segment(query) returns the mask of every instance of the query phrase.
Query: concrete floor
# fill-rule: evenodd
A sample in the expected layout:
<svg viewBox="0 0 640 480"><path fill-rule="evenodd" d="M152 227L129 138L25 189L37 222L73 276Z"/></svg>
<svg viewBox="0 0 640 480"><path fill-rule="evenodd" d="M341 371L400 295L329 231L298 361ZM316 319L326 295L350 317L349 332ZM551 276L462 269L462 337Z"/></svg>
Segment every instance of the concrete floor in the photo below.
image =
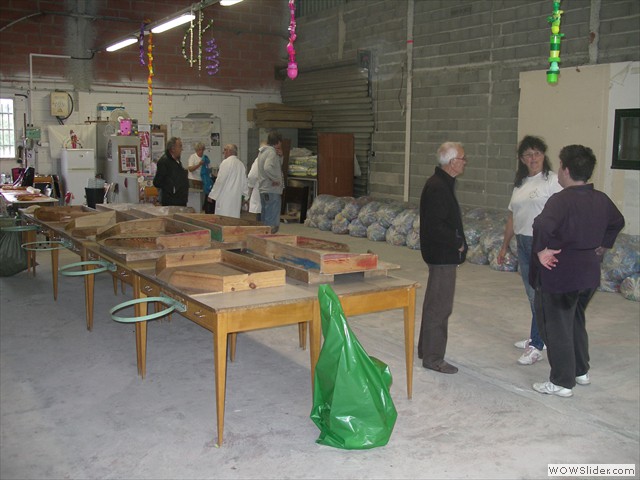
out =
<svg viewBox="0 0 640 480"><path fill-rule="evenodd" d="M461 369L455 376L424 370L416 357L412 400L407 399L401 311L395 311L349 318L350 325L368 353L388 363L395 380L391 391L399 416L388 446L362 451L342 450L315 444L319 431L309 418L311 399L308 351L298 349L296 327L284 327L239 335L237 359L228 366L224 444L217 448L211 333L178 315L149 325L147 376L143 381L137 376L133 327L110 320L109 308L132 297L130 288L114 297L111 279L105 274L97 276L94 330L86 331L82 279L61 276L58 302L53 302L49 256L39 252L36 278L26 272L0 279L0 475L1 479L124 478L180 479L332 478L547 478L547 463L639 464L640 368L640 305L617 294L597 292L588 310L593 385L575 388L573 398L548 397L532 391L531 383L548 379L549 368L546 359L530 367L516 364L520 352L512 343L527 336L530 320L529 309L519 275L465 263L459 270L454 312L450 321L447 359ZM286 224L281 231L350 243L352 251L374 250L382 260L403 266L396 274L422 283L417 295L416 324L418 328L427 270L418 251ZM65 251L60 265L78 261L78 257Z"/></svg>

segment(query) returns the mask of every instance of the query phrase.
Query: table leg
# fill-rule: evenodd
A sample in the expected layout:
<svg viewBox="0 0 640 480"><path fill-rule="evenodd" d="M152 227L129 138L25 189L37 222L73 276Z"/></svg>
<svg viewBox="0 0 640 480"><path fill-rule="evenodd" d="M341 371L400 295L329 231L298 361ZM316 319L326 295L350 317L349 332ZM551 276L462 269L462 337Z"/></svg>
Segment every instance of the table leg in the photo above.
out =
<svg viewBox="0 0 640 480"><path fill-rule="evenodd" d="M58 249L55 248L51 250L52 273L53 291L54 301L57 301L58 285L58 267L59 253Z"/></svg>
<svg viewBox="0 0 640 480"><path fill-rule="evenodd" d="M412 386L413 370L414 348L415 324L415 302L416 288L409 288L407 291L407 306L403 308L404 316L405 346L407 387L408 398L412 399Z"/></svg>
<svg viewBox="0 0 640 480"><path fill-rule="evenodd" d="M117 274L115 273L112 274L113 284L114 294L116 297L118 293Z"/></svg>
<svg viewBox="0 0 640 480"><path fill-rule="evenodd" d="M299 347L304 350L306 349L306 341L307 327L307 323L305 322L301 322L298 324L299 342Z"/></svg>
<svg viewBox="0 0 640 480"><path fill-rule="evenodd" d="M86 314L86 319L87 329L91 332L93 325L94 296L95 274L87 274L85 277L85 292ZM92 270L93 266L87 265L84 269Z"/></svg>
<svg viewBox="0 0 640 480"><path fill-rule="evenodd" d="M226 383L227 336L228 334L226 327L226 320L219 317L219 321L213 332L214 354L215 381L216 393L217 428L218 438L218 446L221 446L223 441L225 403Z"/></svg>
<svg viewBox="0 0 640 480"><path fill-rule="evenodd" d="M37 275L36 274L36 250L27 250L27 271L33 270L33 276ZM32 243L36 241L36 232L33 230L24 231L22 237L24 243Z"/></svg>
<svg viewBox="0 0 640 480"><path fill-rule="evenodd" d="M144 380L146 373L146 359L147 337L147 321L135 322L136 342L136 349L138 373ZM146 295L141 291L140 284L140 278L138 275L134 275L133 280L133 290L135 298L146 298ZM148 311L146 301L135 305L134 309L136 317L146 316Z"/></svg>
<svg viewBox="0 0 640 480"><path fill-rule="evenodd" d="M237 332L233 332L229 334L229 358L231 362L235 361L236 348L237 338Z"/></svg>
<svg viewBox="0 0 640 480"><path fill-rule="evenodd" d="M312 393L314 389L315 379L315 368L319 358L321 343L321 319L319 301L314 301L312 317L309 323L310 364L312 387Z"/></svg>

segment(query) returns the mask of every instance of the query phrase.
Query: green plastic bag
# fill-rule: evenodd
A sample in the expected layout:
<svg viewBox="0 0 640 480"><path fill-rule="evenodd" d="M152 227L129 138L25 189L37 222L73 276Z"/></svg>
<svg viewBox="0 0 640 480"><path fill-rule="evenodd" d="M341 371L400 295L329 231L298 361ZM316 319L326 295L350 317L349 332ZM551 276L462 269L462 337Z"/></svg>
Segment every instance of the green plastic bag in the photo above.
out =
<svg viewBox="0 0 640 480"><path fill-rule="evenodd" d="M397 413L389 391L392 381L391 374L387 365L379 360L367 354L349 327L338 297L329 285L320 285L319 290L319 300L324 341L315 371L313 405L310 417L321 431L317 443L344 449L366 449L387 445L397 418Z"/></svg>

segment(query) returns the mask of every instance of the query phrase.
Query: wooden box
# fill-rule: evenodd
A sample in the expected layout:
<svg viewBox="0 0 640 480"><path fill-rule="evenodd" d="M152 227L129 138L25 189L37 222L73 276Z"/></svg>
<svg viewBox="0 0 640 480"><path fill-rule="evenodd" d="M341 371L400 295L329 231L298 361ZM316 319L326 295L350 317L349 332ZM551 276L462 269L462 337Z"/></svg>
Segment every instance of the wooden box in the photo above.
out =
<svg viewBox="0 0 640 480"><path fill-rule="evenodd" d="M34 212L34 217L39 220L46 222L68 222L79 217L91 215L95 215L96 211L85 206L76 205L78 206L59 206L43 207L37 208Z"/></svg>
<svg viewBox="0 0 640 480"><path fill-rule="evenodd" d="M84 239L94 236L99 232L119 222L133 220L136 218L126 212L116 211L105 211L79 217L74 219L65 225L65 229L72 237Z"/></svg>
<svg viewBox="0 0 640 480"><path fill-rule="evenodd" d="M151 204L134 204L131 210L138 218L151 218L161 216L171 216L177 214L183 214L194 213L195 211L192 207L172 206L158 206Z"/></svg>
<svg viewBox="0 0 640 480"><path fill-rule="evenodd" d="M286 281L286 274L284 269L278 268L255 259L221 249L212 249L204 251L165 254L156 261L156 276L163 281L176 288L186 293L214 293L239 291L284 285Z"/></svg>
<svg viewBox="0 0 640 480"><path fill-rule="evenodd" d="M248 235L247 240L247 250L262 256L309 270L315 270L321 273L330 274L358 272L377 269L378 259L377 255L368 253L362 254L349 252L346 244L292 235L276 235Z"/></svg>
<svg viewBox="0 0 640 480"><path fill-rule="evenodd" d="M211 243L209 231L165 217L156 217L156 218L132 220L118 223L96 234L96 239L102 250L126 261L151 259L159 257L168 250L189 249L202 249L209 248Z"/></svg>
<svg viewBox="0 0 640 480"><path fill-rule="evenodd" d="M271 231L271 227L253 221L218 215L204 214L174 214L174 219L209 229L211 232L211 239L220 242L243 242L248 234L269 234Z"/></svg>

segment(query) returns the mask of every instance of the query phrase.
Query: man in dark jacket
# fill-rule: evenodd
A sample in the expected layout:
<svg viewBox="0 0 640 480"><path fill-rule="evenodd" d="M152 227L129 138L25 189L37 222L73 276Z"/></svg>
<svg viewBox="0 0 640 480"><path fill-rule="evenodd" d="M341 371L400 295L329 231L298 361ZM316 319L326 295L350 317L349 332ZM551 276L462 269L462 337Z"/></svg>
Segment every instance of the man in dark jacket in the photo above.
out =
<svg viewBox="0 0 640 480"><path fill-rule="evenodd" d="M466 165L466 159L463 146L456 142L446 142L439 147L437 154L439 164L434 173L427 181L422 192L420 204L420 238L421 254L429 269L429 274L422 312L422 321L418 345L418 355L423 361L423 367L439 372L450 374L456 373L458 369L444 360L448 333L448 318L452 312L455 289L457 267L464 262L468 248L463 228L460 208L454 192L455 178L463 173Z"/></svg>
<svg viewBox="0 0 640 480"><path fill-rule="evenodd" d="M580 145L571 145L561 149L558 181L564 189L550 197L543 210L534 220L532 250L529 281L535 292L534 304L536 319L543 340L547 346L548 358L551 369L549 381L533 384L533 389L540 393L569 397L573 395L572 389L576 384L587 385L591 382L589 375L589 358L585 311L600 282L600 266L604 252L613 246L617 236L625 224L624 218L612 201L602 192L595 190L593 184L587 184L596 164L596 158L591 149Z"/></svg>
<svg viewBox="0 0 640 480"><path fill-rule="evenodd" d="M180 159L182 151L182 142L180 138L172 137L167 143L167 148L162 157L158 160L156 173L153 181L153 185L160 190L160 200L162 206L186 206L188 201L189 185L188 176L188 172L182 165Z"/></svg>

